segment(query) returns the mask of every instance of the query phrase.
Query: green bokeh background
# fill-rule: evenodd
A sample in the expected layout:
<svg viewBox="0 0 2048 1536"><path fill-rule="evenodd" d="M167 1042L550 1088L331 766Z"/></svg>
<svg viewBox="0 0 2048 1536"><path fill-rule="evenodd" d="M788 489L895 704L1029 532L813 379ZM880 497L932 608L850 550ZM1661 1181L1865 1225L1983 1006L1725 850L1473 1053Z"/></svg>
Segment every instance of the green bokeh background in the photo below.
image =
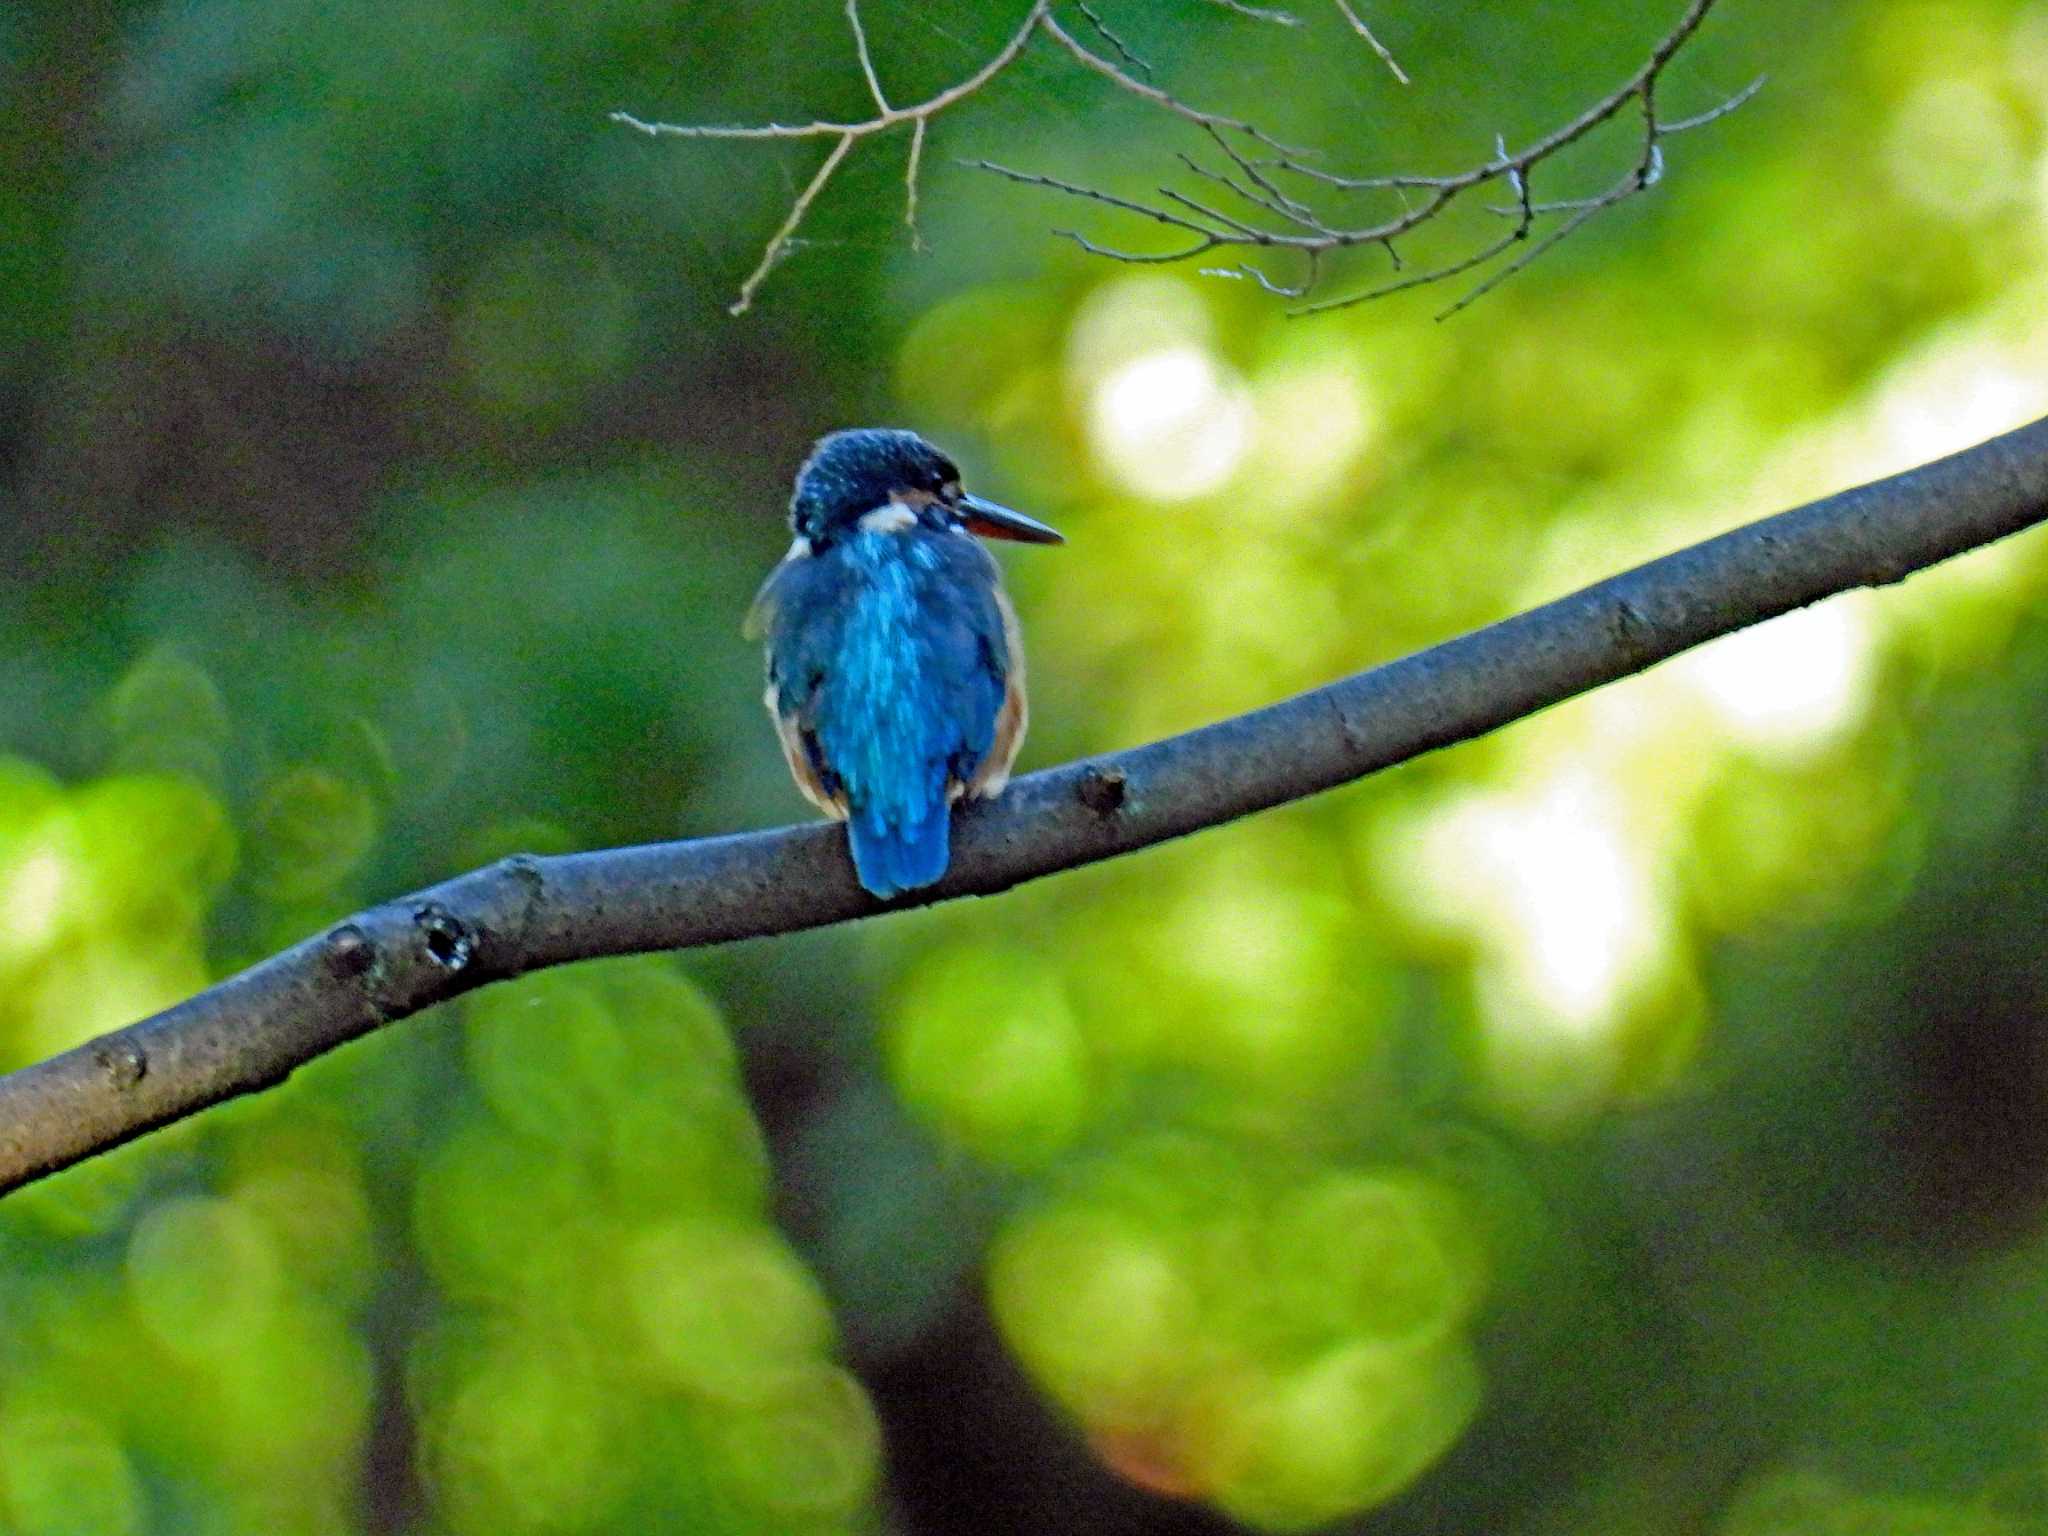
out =
<svg viewBox="0 0 2048 1536"><path fill-rule="evenodd" d="M1344 792L989 900L723 951L584 966L504 986L349 1047L257 1099L213 1111L0 1202L0 1530L30 1536L246 1533L792 1532L1987 1533L2048 1526L2048 547L2035 533L1887 591L1840 599ZM901 421L944 442L979 488L1061 525L1068 547L1005 556L1034 661L1032 766L1200 724L1451 635L1712 531L1961 446L2048 410L2048 9L2014 0L1726 0L1664 82L1667 110L1703 109L1768 69L1770 88L1735 117L1670 144L1670 177L1447 325L1442 289L1306 321L1244 282L1095 262L1049 232L1157 237L959 167L975 155L1140 193L1201 142L1042 48L933 131L918 253L902 224L900 135L854 153L748 317L723 314L819 151L644 139L605 115L758 122L865 110L839 5L29 1L0 16L0 1063L18 1066L161 1007L362 905L498 856L733 830L795 816L738 619L784 539L779 504L808 441L833 426ZM1177 90L1361 169L1450 169L1565 118L1630 70L1680 7L1595 0L1361 6L1416 80L1402 90L1325 5L1283 30L1199 0L1108 0L1103 13ZM865 13L883 80L901 102L968 74L1024 7L872 2ZM1590 191L1633 155L1626 126L1560 164L1538 196ZM1462 250L1464 223L1416 241L1412 261Z"/></svg>

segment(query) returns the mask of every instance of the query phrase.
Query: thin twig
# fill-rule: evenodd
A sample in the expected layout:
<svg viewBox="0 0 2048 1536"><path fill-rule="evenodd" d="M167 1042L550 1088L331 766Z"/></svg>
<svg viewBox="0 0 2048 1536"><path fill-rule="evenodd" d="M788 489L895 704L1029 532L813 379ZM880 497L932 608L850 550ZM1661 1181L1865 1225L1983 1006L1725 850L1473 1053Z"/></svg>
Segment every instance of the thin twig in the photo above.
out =
<svg viewBox="0 0 2048 1536"><path fill-rule="evenodd" d="M918 222L919 176L928 120L920 117L914 123L905 176L905 198L904 221L909 228L913 252L921 252L925 249Z"/></svg>
<svg viewBox="0 0 2048 1536"><path fill-rule="evenodd" d="M1161 197L1217 224L1257 244L1267 243L1269 238L1265 232L1232 217L1172 188L1162 187L1156 190Z"/></svg>
<svg viewBox="0 0 2048 1536"><path fill-rule="evenodd" d="M1659 121L1660 136L1668 136L1705 126L1737 110L1763 89L1768 79L1768 75L1761 75L1723 102L1690 117L1674 120L1666 119Z"/></svg>
<svg viewBox="0 0 2048 1536"><path fill-rule="evenodd" d="M1292 158L1306 155L1306 151L1289 147L1248 121L1199 109L1158 87L1133 77L1113 62L1090 50L1063 27L1048 9L1040 18L1040 27L1083 65L1107 78L1124 90L1168 112L1205 128L1238 132L1284 156Z"/></svg>
<svg viewBox="0 0 2048 1536"><path fill-rule="evenodd" d="M1248 262L1241 262L1226 268L1209 267L1200 269L1202 275L1233 280L1250 280L1268 294L1291 300L1297 300L1307 296L1312 290L1317 279L1318 253L1311 250L1307 255L1305 276L1299 284L1286 285L1275 282L1256 266Z"/></svg>
<svg viewBox="0 0 2048 1536"><path fill-rule="evenodd" d="M852 33L861 70L878 111L886 115L892 110L882 88L870 52L859 12L859 0L846 0L845 9Z"/></svg>
<svg viewBox="0 0 2048 1536"><path fill-rule="evenodd" d="M1401 85L1406 86L1411 84L1410 79L1391 52L1376 36L1346 0L1334 0L1335 5L1343 17L1386 66Z"/></svg>
<svg viewBox="0 0 2048 1536"><path fill-rule="evenodd" d="M1085 0L1075 0L1076 7L1092 28L1126 64L1149 77L1153 72L1151 65L1135 53L1117 33L1111 29L1100 13Z"/></svg>
<svg viewBox="0 0 2048 1536"><path fill-rule="evenodd" d="M667 136L739 140L835 138L837 143L766 248L760 264L744 283L728 313L739 315L748 310L763 281L788 252L790 240L808 208L858 141L910 123L912 138L905 178L905 222L910 227L913 249L923 249L917 223L918 179L926 130L931 119L975 94L1017 60L1049 12L1050 0L1035 0L1018 28L975 72L913 107L890 107L871 59L855 0L847 0L846 8L864 74L878 109L876 117L848 124L818 120L806 124L743 126L674 124L643 120L622 110L610 113L610 120L654 137Z"/></svg>
<svg viewBox="0 0 2048 1536"><path fill-rule="evenodd" d="M868 120L848 123L819 120L804 124L789 125L773 123L755 126L701 125L644 121L624 111L610 113L610 120L650 135L741 140L851 136L858 139L936 115L977 93L1013 63L1032 37L1049 8L1051 0L1036 0L1017 30L981 67L959 82L916 106L891 108Z"/></svg>
<svg viewBox="0 0 2048 1536"><path fill-rule="evenodd" d="M967 160L960 163L1021 184L1035 186L1137 215L1196 236L1192 243L1163 252L1140 252L1104 245L1073 229L1055 228L1054 235L1070 240L1087 253L1133 265L1168 265L1180 263L1226 243L1227 234L1220 234L1185 216L1129 198L1041 174L1022 171L985 160Z"/></svg>
<svg viewBox="0 0 2048 1536"><path fill-rule="evenodd" d="M1522 253L1496 270L1435 316L1440 322L1459 312L1574 234L1602 210L1630 194L1621 192L1606 199L1593 201L1543 238L1530 243ZM1629 181L1617 186L1630 186Z"/></svg>
<svg viewBox="0 0 2048 1536"><path fill-rule="evenodd" d="M1244 0L1210 0L1210 3L1250 19L1290 27L1299 26L1299 19L1292 14L1282 10L1251 5Z"/></svg>
<svg viewBox="0 0 2048 1536"><path fill-rule="evenodd" d="M1136 252L1100 244L1080 232L1065 228L1055 228L1052 232L1055 236L1071 241L1087 253L1131 265L1173 265L1183 263L1216 248L1222 242L1213 236L1203 236L1190 245L1171 251L1151 253Z"/></svg>
<svg viewBox="0 0 2048 1536"><path fill-rule="evenodd" d="M1359 292L1319 301L1294 312L1298 314L1324 313L1350 307L1421 287L1434 285L1487 264L1511 248L1524 237L1520 230L1512 230L1474 252L1394 281Z"/></svg>
<svg viewBox="0 0 2048 1536"><path fill-rule="evenodd" d="M787 253L793 236L811 205L851 149L856 136L849 133L841 136L804 189L794 201L784 222L770 239L757 266L742 284L737 299L727 308L730 314L737 316L748 311L761 284Z"/></svg>
<svg viewBox="0 0 2048 1536"><path fill-rule="evenodd" d="M1205 227L1181 215L1132 199L1039 173L1023 171L984 159L961 160L962 165L981 170L1020 184L1041 187L1083 200L1094 202L1198 234L1210 234Z"/></svg>
<svg viewBox="0 0 2048 1536"><path fill-rule="evenodd" d="M1584 138L1642 95L1712 10L1716 0L1691 0L1688 9L1642 67L1623 84L1570 121L1511 156L1505 154L1461 172L1438 175L1403 174L1349 177L1310 165L1283 160L1272 163L1292 173L1339 189L1354 190L1405 188L1459 192L1484 182L1501 178L1513 167L1524 171ZM1754 93L1754 85L1722 108L1730 111Z"/></svg>
<svg viewBox="0 0 2048 1536"><path fill-rule="evenodd" d="M1239 169L1286 217L1323 233L1331 232L1309 208L1281 190L1277 184L1262 173L1257 163L1237 149L1216 124L1204 123L1203 127L1209 138Z"/></svg>
<svg viewBox="0 0 2048 1536"><path fill-rule="evenodd" d="M1318 220L1311 210L1302 207L1298 213L1291 200L1284 202L1273 199L1226 174L1203 165L1185 152L1177 152L1177 158L1191 174L1224 188L1246 202L1307 229L1327 232L1327 227Z"/></svg>

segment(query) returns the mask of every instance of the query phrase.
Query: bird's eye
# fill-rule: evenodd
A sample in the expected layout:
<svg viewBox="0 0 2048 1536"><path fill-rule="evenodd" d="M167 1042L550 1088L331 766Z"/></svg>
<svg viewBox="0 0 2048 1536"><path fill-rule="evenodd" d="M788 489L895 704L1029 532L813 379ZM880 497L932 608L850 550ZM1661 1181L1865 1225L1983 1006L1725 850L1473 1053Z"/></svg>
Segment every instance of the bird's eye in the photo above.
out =
<svg viewBox="0 0 2048 1536"><path fill-rule="evenodd" d="M962 487L958 477L945 479L938 488L938 494L942 500L949 503L957 502L962 494Z"/></svg>

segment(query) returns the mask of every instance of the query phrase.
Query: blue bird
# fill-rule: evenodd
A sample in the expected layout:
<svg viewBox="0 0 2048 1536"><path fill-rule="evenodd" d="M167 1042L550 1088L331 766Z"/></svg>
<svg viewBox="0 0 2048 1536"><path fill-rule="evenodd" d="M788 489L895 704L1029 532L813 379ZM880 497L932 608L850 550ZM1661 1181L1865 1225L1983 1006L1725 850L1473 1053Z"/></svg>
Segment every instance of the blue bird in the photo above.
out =
<svg viewBox="0 0 2048 1536"><path fill-rule="evenodd" d="M790 511L794 543L761 587L746 622L749 638L765 638L767 686L764 698L798 789L829 816L847 821L852 860L861 886L882 899L936 882L948 868L951 803L961 798L993 798L1006 784L1026 726L1023 658L1016 620L994 560L973 535L1058 544L1063 536L1039 521L963 492L958 469L941 451L909 431L860 428L823 437L797 475Z"/></svg>

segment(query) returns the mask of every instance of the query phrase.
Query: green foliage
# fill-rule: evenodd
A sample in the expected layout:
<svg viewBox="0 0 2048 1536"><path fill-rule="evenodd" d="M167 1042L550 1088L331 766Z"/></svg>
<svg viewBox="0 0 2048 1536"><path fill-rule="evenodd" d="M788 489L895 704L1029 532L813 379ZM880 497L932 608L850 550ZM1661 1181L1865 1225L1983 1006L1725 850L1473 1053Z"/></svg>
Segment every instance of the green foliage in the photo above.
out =
<svg viewBox="0 0 2048 1536"><path fill-rule="evenodd" d="M2037 533L1885 592L1831 602L1345 792L983 902L715 954L606 963L526 978L348 1048L267 1094L156 1134L0 1205L0 1528L37 1535L1178 1529L1177 1499L1249 1530L2030 1532L2043 1526L2040 1383L2048 1379L2040 933L2048 926L2048 550ZM0 17L0 526L0 1060L18 1066L150 1012L370 901L501 855L731 830L795 816L738 618L781 545L786 476L818 431L885 419L929 430L992 492L1057 522L1070 546L1007 561L1032 652L1033 763L1115 747L1247 708L1481 623L1731 523L1932 456L2047 410L2048 27L2002 0L1723 6L1665 83L1681 114L1770 67L1770 89L1725 124L1673 142L1667 181L1443 327L1430 296L1304 322L1245 282L1092 262L1040 227L1113 228L958 168L976 153L1142 190L1201 143L1044 56L933 128L917 257L901 225L902 144L863 144L744 323L720 311L816 162L805 148L644 142L604 112L735 122L864 110L841 7L171 2L92 11L30 3ZM1444 168L1559 120L1633 66L1664 19L1631 5L1362 7L1417 81L1403 94L1324 6L1291 31L1192 0L1131 0L1106 12L1166 80L1358 169ZM895 100L964 76L1015 23L1014 6L868 3L862 13ZM1593 148L1539 196L1602 184Z"/></svg>
<svg viewBox="0 0 2048 1536"><path fill-rule="evenodd" d="M1086 1428L1106 1461L1157 1487L1209 1498L1260 1528L1304 1529L1392 1497L1436 1459L1467 1424L1479 1400L1479 1377L1464 1323L1480 1294L1477 1233L1451 1190L1407 1172L1286 1167L1256 1144L1171 1137L1125 1143L1050 1205L1020 1213L992 1253L991 1294L998 1322L1024 1365Z"/></svg>

